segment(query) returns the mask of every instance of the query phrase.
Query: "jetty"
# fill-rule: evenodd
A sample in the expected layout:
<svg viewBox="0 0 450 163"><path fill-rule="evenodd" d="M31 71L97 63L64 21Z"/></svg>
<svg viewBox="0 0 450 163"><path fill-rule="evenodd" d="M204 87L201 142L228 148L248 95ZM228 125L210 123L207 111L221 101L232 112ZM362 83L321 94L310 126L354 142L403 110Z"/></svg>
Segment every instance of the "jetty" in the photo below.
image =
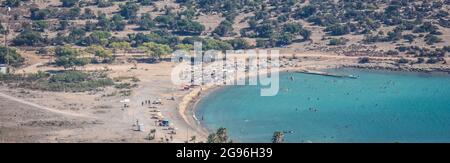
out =
<svg viewBox="0 0 450 163"><path fill-rule="evenodd" d="M346 78L357 79L358 77L359 76L352 75L348 75L334 74L326 72L319 71L305 70L299 70L294 72L299 73L300 73L316 75L326 76L333 77L342 78Z"/></svg>

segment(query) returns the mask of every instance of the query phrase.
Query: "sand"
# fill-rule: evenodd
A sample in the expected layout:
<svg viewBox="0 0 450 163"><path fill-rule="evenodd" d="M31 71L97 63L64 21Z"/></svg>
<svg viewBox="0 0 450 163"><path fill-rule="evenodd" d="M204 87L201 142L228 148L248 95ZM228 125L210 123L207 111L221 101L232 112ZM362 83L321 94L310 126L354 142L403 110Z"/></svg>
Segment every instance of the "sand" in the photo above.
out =
<svg viewBox="0 0 450 163"><path fill-rule="evenodd" d="M196 102L219 86L208 86L196 87L188 91L182 90L180 86L172 84L170 74L175 63L161 62L159 63L137 63L137 69L132 69L133 64L103 65L105 64L89 65L81 69L88 71L108 69L109 77L139 77L138 87L132 89L132 95L124 97L107 95L117 90L108 87L104 91L79 93L49 92L35 91L23 89L12 89L0 85L0 142L137 142L148 143L166 142L166 138L171 142L185 142L196 135L196 142L205 142L207 137L208 133L193 116ZM329 68L360 66L371 67L402 67L395 64L396 57L371 57L371 64L357 64L358 57L351 57L309 52L311 53L297 53L294 59L292 54L282 56L281 62L283 66L279 71L310 70L319 70ZM171 127L176 128L176 134L172 135L167 127L158 127L152 117L155 109L159 110L166 120L170 121ZM414 65L403 65L403 67L430 70L450 70L449 66L445 64L416 64ZM40 63L33 64L15 72L24 72L31 73L40 70L57 70L61 68L44 66ZM148 104L142 105L142 101L149 100L154 101L161 98L162 105L150 105L157 108L150 108ZM146 137L151 129L156 129L156 139L147 141ZM144 131L133 131L136 120L144 126ZM129 108L124 108L120 100L130 99ZM201 91L201 96L196 95ZM169 99L174 96L174 100Z"/></svg>

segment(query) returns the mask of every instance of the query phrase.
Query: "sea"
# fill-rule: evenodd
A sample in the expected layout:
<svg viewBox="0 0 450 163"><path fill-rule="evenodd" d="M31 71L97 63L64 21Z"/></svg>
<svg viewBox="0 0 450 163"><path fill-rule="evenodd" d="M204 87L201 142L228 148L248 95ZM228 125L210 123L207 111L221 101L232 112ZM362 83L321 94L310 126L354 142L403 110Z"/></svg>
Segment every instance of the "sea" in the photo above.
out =
<svg viewBox="0 0 450 163"><path fill-rule="evenodd" d="M198 102L195 113L203 127L212 132L221 127L226 128L229 136L234 142L253 143L268 143L272 141L273 133L279 131L284 133L284 142L297 143L411 143L450 142L450 75L443 73L432 73L398 72L344 68L325 70L331 73L336 74L357 76L357 78L343 78L291 72L280 73L279 93L275 96L260 96L261 85L227 86L214 90Z"/></svg>

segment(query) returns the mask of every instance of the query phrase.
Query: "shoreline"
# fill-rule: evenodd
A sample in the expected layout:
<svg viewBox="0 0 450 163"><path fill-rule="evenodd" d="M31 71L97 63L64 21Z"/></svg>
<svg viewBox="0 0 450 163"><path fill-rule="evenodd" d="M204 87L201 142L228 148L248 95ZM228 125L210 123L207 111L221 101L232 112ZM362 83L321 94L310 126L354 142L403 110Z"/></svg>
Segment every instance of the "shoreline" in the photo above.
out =
<svg viewBox="0 0 450 163"><path fill-rule="evenodd" d="M195 113L197 105L203 98L209 95L216 90L224 88L225 85L219 85L209 84L211 85L200 86L196 87L183 97L183 100L179 103L178 108L179 113L184 120L186 124L195 129L198 134L202 137L207 138L210 133L206 127L202 125L200 121L195 117ZM280 69L276 72L281 73L293 71L310 71L300 67L289 67L287 68ZM252 77L256 75L264 75L257 72L250 74L245 73L245 78ZM232 80L242 80L243 76L237 77ZM206 143L206 138L205 141Z"/></svg>
<svg viewBox="0 0 450 163"><path fill-rule="evenodd" d="M225 85L208 85L203 87L201 86L197 87L185 96L184 95L183 100L179 105L179 112L182 117L187 124L192 128L196 129L196 132L206 138L210 133L206 127L202 125L200 121L195 117L195 112L197 109L197 104L205 97L209 95L216 90L224 88ZM445 73L450 75L450 68L431 68L409 67L404 67L398 66L396 67L384 65L385 66L377 65L351 64L342 64L334 67L330 67L322 68L311 70L300 67L293 67L279 68L278 73L283 73L292 71L296 71L309 72L314 73L318 75L325 75L317 72L322 72L326 69L330 69L351 68L365 70L387 71L398 72L410 72L427 73L427 74L436 72L441 73ZM200 90L201 92L200 96L193 96L193 93L197 94ZM258 74L246 74L246 77L257 75ZM238 77L236 78L242 79L242 77Z"/></svg>
<svg viewBox="0 0 450 163"><path fill-rule="evenodd" d="M40 104L45 107L66 112L90 116L98 118L98 122L82 121L76 121L78 118L68 120L64 114L57 114L63 117L55 120L37 119L41 128L35 128L47 132L43 134L31 132L21 135L26 136L44 136L31 139L22 138L18 139L9 139L13 142L38 141L45 142L151 142L156 143L164 141L158 139L152 140L146 140L147 132L133 132L131 126L137 119L148 127L157 129L157 138L163 138L169 134L167 128L156 126L152 117L154 113L145 106L141 106L141 101L163 99L165 105L158 105L157 109L164 117L168 118L179 133L174 135L172 142L179 143L186 142L190 136L196 136L196 142L206 142L208 135L215 129L208 129L199 121L201 117L195 117L196 110L200 101L213 92L223 88L228 85L206 85L193 87L188 90L180 90L178 86L172 83L169 75L174 65L170 62L163 62L155 64L138 64L138 69L132 69L133 64L115 65L100 64L87 66L84 71L96 71L108 69L107 73L111 78L136 76L140 79L137 88L133 88L133 94L129 96L105 96L118 90L106 87L105 92L66 93L62 92L45 92L19 89L8 91L9 87L4 89L7 94L30 102ZM371 58L371 62L364 64L358 63L359 57L352 57L310 53L304 53L291 58L289 54L280 55L280 66L277 71L281 73L293 71L310 71L314 72L323 71L328 69L347 68L394 71L399 72L444 72L446 76L450 69L450 65L444 64L397 64L397 58L393 57L382 58ZM25 67L21 73L31 73L39 71L56 70L61 69L54 67ZM7 118L18 119L9 126L15 126L22 124L28 124L28 117L24 120L14 117L15 112L11 111L5 113ZM259 73L251 71L232 78L241 80ZM132 99L131 107L124 109L119 101L126 98ZM53 128L45 124L62 123L59 131L47 130ZM48 100L46 104L41 104L39 100ZM30 131L34 128L21 127L25 130ZM174 96L176 100L167 100ZM35 115L33 114L24 114L24 116ZM73 129L72 126L76 126L80 128ZM51 113L41 113L46 115Z"/></svg>

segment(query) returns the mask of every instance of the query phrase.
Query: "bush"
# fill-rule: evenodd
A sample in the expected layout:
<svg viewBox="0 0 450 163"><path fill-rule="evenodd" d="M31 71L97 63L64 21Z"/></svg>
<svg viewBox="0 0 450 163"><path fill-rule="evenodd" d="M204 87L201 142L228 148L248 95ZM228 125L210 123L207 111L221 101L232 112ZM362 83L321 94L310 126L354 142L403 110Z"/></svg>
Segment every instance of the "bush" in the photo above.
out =
<svg viewBox="0 0 450 163"><path fill-rule="evenodd" d="M358 63L364 64L365 63L369 63L370 61L368 57L362 57L361 59L360 57Z"/></svg>
<svg viewBox="0 0 450 163"><path fill-rule="evenodd" d="M88 79L88 74L82 72L76 71L67 71L67 72L59 74L53 75L49 80L49 82L56 82L73 83L77 83L85 81Z"/></svg>
<svg viewBox="0 0 450 163"><path fill-rule="evenodd" d="M13 44L19 46L25 45L30 46L41 46L45 44L46 42L46 40L42 37L40 33L35 31L29 30L25 30L18 35L12 40Z"/></svg>
<svg viewBox="0 0 450 163"><path fill-rule="evenodd" d="M228 21L229 20L225 20L223 21L219 24L219 25L213 32L213 33L218 35L219 36L225 37L226 36L230 36L231 32L233 31L232 22Z"/></svg>
<svg viewBox="0 0 450 163"><path fill-rule="evenodd" d="M428 45L433 45L435 43L441 42L442 40L442 39L434 35L430 34L429 34L425 36L425 40Z"/></svg>
<svg viewBox="0 0 450 163"><path fill-rule="evenodd" d="M4 6L17 7L21 5L23 0L6 0L2 2L3 7Z"/></svg>
<svg viewBox="0 0 450 163"><path fill-rule="evenodd" d="M397 61L400 65L401 64L409 63L409 60L402 57L403 58L401 58Z"/></svg>
<svg viewBox="0 0 450 163"><path fill-rule="evenodd" d="M57 57L55 61L56 65L59 66L63 66L65 69L77 66L83 66L89 63L89 60L85 58L79 58L79 54L78 50L68 47L59 47L55 48L55 54Z"/></svg>
<svg viewBox="0 0 450 163"><path fill-rule="evenodd" d="M307 18L316 13L317 10L315 6L309 5L307 5L303 7L296 11L295 17L296 16L298 18Z"/></svg>
<svg viewBox="0 0 450 163"><path fill-rule="evenodd" d="M108 7L113 6L113 3L111 1L107 0L96 0L96 5L100 8Z"/></svg>
<svg viewBox="0 0 450 163"><path fill-rule="evenodd" d="M103 87L114 85L114 82L103 73L85 73L77 71L67 71L53 75L39 71L39 72L34 74L20 75L9 74L3 75L0 74L0 80L5 83L14 83L14 87L15 86L22 88L41 90L48 91L56 91L58 92L63 91L80 92L96 90Z"/></svg>
<svg viewBox="0 0 450 163"><path fill-rule="evenodd" d="M66 91L81 92L95 90L101 87L110 86L114 84L113 80L104 76L106 75L99 73L85 73L77 71L67 71L62 73L51 76L47 81L41 81L38 89L53 91Z"/></svg>
<svg viewBox="0 0 450 163"><path fill-rule="evenodd" d="M7 63L9 58L9 64L14 66L18 66L24 63L24 58L18 53L17 53L15 49L7 48L3 46L0 46L0 63Z"/></svg>
<svg viewBox="0 0 450 163"><path fill-rule="evenodd" d="M348 41L344 38L333 38L329 41L328 45L345 45L347 42Z"/></svg>
<svg viewBox="0 0 450 163"><path fill-rule="evenodd" d="M126 19L128 19L135 18L137 14L138 9L139 11L139 6L136 4L132 2L126 2L126 4L124 5L120 5L120 8L119 12L121 15L122 16Z"/></svg>
<svg viewBox="0 0 450 163"><path fill-rule="evenodd" d="M51 11L53 10L47 9L31 8L30 9L30 14L31 12L30 18L33 20L43 20L48 18L51 17L52 13L53 14L55 13Z"/></svg>
<svg viewBox="0 0 450 163"><path fill-rule="evenodd" d="M79 3L80 0L60 0L61 3L62 1L62 6L65 7L72 7L76 5L78 3Z"/></svg>
<svg viewBox="0 0 450 163"><path fill-rule="evenodd" d="M420 57L418 59L417 57L417 62L415 62L419 64L424 62L426 60L424 58Z"/></svg>
<svg viewBox="0 0 450 163"><path fill-rule="evenodd" d="M142 30L149 30L154 27L155 27L156 23L152 20L149 14L146 14L142 15L139 22L138 21L139 29Z"/></svg>
<svg viewBox="0 0 450 163"><path fill-rule="evenodd" d="M400 53L398 51L394 50L388 50L386 53L386 55L397 55Z"/></svg>
<svg viewBox="0 0 450 163"><path fill-rule="evenodd" d="M429 58L426 63L431 64L437 63L439 60L435 58Z"/></svg>
<svg viewBox="0 0 450 163"><path fill-rule="evenodd" d="M201 33L205 28L203 25L197 22L190 20L184 19L180 19L182 20L177 20L175 24L175 30L180 33L185 34L190 34L197 35L201 34Z"/></svg>
<svg viewBox="0 0 450 163"><path fill-rule="evenodd" d="M336 24L326 27L325 31L326 31L331 35L335 36L344 35L350 33L350 29L347 25Z"/></svg>
<svg viewBox="0 0 450 163"><path fill-rule="evenodd" d="M246 41L246 40L238 38L238 39L229 40L228 43L232 45L230 46L234 47L232 48L236 50L241 49L249 49L253 47Z"/></svg>

